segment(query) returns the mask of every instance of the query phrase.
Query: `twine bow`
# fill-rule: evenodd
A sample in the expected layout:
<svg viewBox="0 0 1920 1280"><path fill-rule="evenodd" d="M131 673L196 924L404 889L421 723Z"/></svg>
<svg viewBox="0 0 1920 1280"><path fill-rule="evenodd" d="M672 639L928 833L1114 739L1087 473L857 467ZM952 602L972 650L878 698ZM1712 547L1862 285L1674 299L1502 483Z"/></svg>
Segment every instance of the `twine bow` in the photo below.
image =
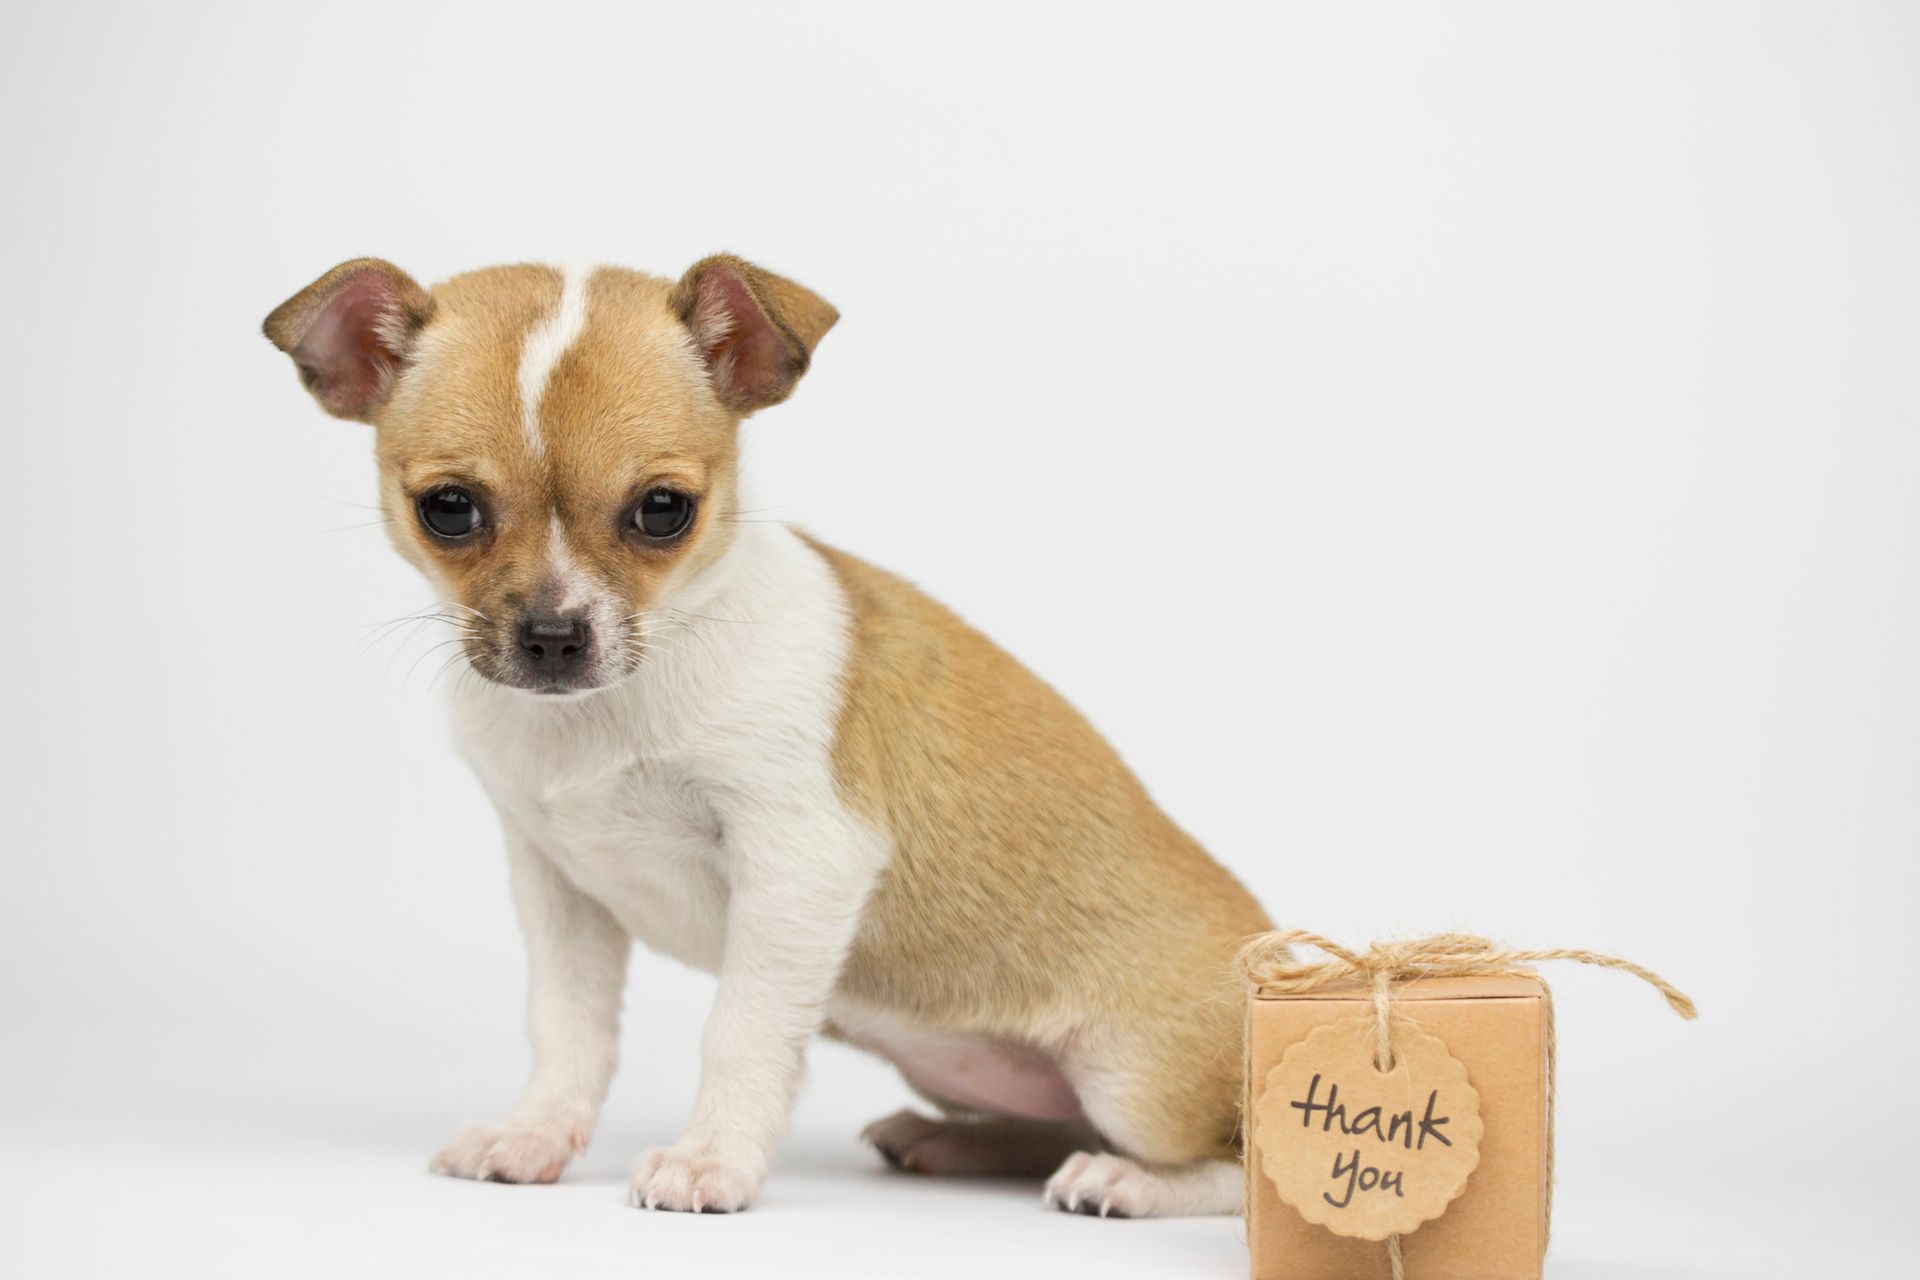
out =
<svg viewBox="0 0 1920 1280"><path fill-rule="evenodd" d="M1485 938L1451 932L1407 941L1373 943L1363 954L1305 930L1282 930L1255 936L1241 947L1235 962L1248 982L1267 991L1303 994L1342 982L1362 982L1371 988L1375 1014L1375 1061L1383 1072L1393 1067L1390 1011L1394 986L1425 978L1529 973L1525 966L1544 961L1567 960L1630 973L1656 988L1680 1017L1691 1020L1698 1015L1692 1000L1654 972L1624 959L1592 951L1572 949L1520 950L1502 948ZM1556 1066L1556 1038L1553 1026L1551 994L1547 991L1546 1086L1547 1119L1545 1213L1550 1232L1554 1155L1553 1095ZM1404 1280L1400 1236L1387 1238L1388 1256L1393 1280ZM1311 947L1333 958L1315 962L1296 960L1289 948L1295 944Z"/></svg>

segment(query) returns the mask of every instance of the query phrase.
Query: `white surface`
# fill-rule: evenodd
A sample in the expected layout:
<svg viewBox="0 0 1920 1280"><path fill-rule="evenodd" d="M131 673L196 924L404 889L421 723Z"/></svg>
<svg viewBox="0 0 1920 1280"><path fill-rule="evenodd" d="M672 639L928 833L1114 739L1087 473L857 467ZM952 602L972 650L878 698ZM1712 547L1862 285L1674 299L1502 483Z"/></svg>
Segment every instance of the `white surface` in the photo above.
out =
<svg viewBox="0 0 1920 1280"><path fill-rule="evenodd" d="M826 1048L762 1205L736 1220L662 1218L621 1207L625 1162L684 1118L708 982L641 956L608 1123L560 1188L490 1188L427 1178L424 1160L461 1120L498 1114L519 1084L520 964L496 833L476 787L444 748L424 639L360 649L366 627L427 599L372 526L369 434L320 416L255 329L267 309L341 257L376 252L428 279L499 259L605 259L670 272L727 247L816 286L845 312L795 399L747 428L762 504L925 584L1055 681L1109 733L1167 806L1287 920L1351 939L1448 927L1632 955L1690 989L1706 1016L1686 1027L1623 977L1558 973L1563 1049L1558 1277L1909 1274L1914 1027L1904 977L1920 813L1916 334L1920 16L1910 5L1531 4L1223 10L581 7L11 5L0 18L7 554L0 562L0 1042L0 1271L10 1275L635 1274L677 1259L710 1275L1240 1275L1235 1222L1101 1223L1042 1212L1035 1188L962 1188L883 1176L851 1136L906 1095L880 1066Z"/></svg>

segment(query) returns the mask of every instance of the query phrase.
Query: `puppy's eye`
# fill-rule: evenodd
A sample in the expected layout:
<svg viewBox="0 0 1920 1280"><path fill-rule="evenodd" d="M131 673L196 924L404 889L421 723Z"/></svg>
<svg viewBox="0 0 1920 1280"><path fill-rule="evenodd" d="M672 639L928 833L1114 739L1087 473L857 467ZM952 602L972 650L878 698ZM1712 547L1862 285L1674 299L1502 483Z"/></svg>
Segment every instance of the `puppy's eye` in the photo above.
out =
<svg viewBox="0 0 1920 1280"><path fill-rule="evenodd" d="M658 540L670 539L684 532L691 522L694 509L694 499L689 495L666 488L654 488L643 495L633 515L634 526L647 538Z"/></svg>
<svg viewBox="0 0 1920 1280"><path fill-rule="evenodd" d="M449 486L430 491L419 499L420 520L433 534L446 539L462 539L474 533L481 525L481 515L478 503L470 491L457 487Z"/></svg>

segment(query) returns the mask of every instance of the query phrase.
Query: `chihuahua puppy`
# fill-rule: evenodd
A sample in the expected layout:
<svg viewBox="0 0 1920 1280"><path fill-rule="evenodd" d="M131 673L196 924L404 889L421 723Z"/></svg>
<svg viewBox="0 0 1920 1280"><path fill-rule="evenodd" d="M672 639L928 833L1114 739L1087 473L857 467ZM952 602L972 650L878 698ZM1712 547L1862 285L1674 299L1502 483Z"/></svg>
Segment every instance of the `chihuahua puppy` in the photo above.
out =
<svg viewBox="0 0 1920 1280"><path fill-rule="evenodd" d="M1058 694L983 636L902 580L780 524L736 520L740 420L788 397L838 313L808 289L732 256L712 256L673 281L618 268L500 267L460 275L428 291L385 260L341 263L273 311L263 328L326 412L374 425L381 494L394 546L434 585L476 678L454 682L455 735L498 808L530 966L531 1083L503 1123L469 1127L434 1157L431 1168L456 1177L551 1183L591 1137L615 1067L622 989L632 939L718 976L692 1116L677 1143L643 1153L632 1172L632 1201L649 1209L732 1212L753 1201L786 1123L810 1037L823 1032L886 1057L937 1112L879 1119L864 1135L895 1166L930 1174L1047 1174L1045 1201L1068 1211L1119 1216L1238 1212L1243 1195L1237 1140L1242 1005L1231 962L1240 941L1271 926L1249 894L1161 811L1104 740Z"/></svg>

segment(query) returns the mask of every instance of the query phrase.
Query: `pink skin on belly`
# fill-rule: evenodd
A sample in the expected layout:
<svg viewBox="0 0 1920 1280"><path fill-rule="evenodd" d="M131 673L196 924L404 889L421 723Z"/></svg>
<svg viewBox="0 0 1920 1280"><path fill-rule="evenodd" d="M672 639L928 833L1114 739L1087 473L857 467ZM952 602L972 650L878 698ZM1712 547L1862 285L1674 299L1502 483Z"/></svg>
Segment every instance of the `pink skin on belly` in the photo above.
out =
<svg viewBox="0 0 1920 1280"><path fill-rule="evenodd" d="M1035 1048L1005 1040L917 1033L890 1037L870 1046L893 1062L910 1084L928 1095L954 1105L1035 1120L1069 1122L1085 1119L1074 1091L1052 1058Z"/></svg>

